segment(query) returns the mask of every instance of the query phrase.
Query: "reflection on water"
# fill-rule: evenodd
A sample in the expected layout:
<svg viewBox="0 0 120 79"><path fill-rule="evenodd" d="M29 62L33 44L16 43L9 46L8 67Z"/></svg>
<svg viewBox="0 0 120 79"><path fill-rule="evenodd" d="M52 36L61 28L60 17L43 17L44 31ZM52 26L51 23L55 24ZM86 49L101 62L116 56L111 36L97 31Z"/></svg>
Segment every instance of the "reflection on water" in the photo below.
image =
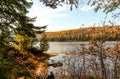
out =
<svg viewBox="0 0 120 79"><path fill-rule="evenodd" d="M77 48L80 48L80 44L88 44L88 42L49 42L49 46L50 46L48 50L45 52L50 53L58 53L67 52L71 52Z"/></svg>
<svg viewBox="0 0 120 79"><path fill-rule="evenodd" d="M52 71L55 75L56 79L59 79L61 77L61 73L63 74L63 70L66 70L66 71L64 71L64 74L68 74L68 73L67 71L72 72L73 72L74 68L75 68L77 72L81 72L78 70L82 68L83 60L81 57L82 56L74 55L65 55L64 52L73 52L73 53L77 50L77 52L80 51L81 47L81 45L82 45L84 44L87 49L89 47L89 43L87 42L49 42L49 45L50 47L46 53L59 53L59 55L57 56L51 57L49 61L47 62L50 63L55 63L59 61L63 63L63 66L61 67L57 67L49 66L48 69L48 73ZM117 42L106 42L104 45L105 48L109 48L113 47L116 43ZM88 61L93 59L96 57L86 56L86 58ZM86 68L91 68L88 66L92 65L88 63L95 63L93 62L87 62L85 63L86 65L87 63ZM72 71L71 65L72 66L74 67ZM64 58L66 58L67 56L67 60L64 60ZM94 62L99 62L97 58L97 61ZM92 71L87 71L88 73ZM78 50L76 49L80 49ZM67 64L69 65L66 65Z"/></svg>
<svg viewBox="0 0 120 79"><path fill-rule="evenodd" d="M48 53L61 53L68 52L72 52L79 48L81 48L81 44L82 46L83 44L87 47L89 47L89 42L49 42L49 49L45 52ZM117 43L115 42L106 42L105 45L107 47L112 47Z"/></svg>

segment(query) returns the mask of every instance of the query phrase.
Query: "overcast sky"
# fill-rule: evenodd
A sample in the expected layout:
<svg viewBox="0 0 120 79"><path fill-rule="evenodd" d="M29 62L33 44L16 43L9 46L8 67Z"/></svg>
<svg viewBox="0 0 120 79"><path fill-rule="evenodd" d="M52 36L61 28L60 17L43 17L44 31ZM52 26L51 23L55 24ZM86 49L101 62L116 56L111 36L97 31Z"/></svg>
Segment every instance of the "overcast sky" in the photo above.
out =
<svg viewBox="0 0 120 79"><path fill-rule="evenodd" d="M79 8L75 9L71 11L70 10L69 6L67 5L63 5L62 7L60 6L56 9L52 9L48 7L45 7L41 2L40 4L39 0L33 0L33 4L34 3L31 9L30 8L30 12L27 15L31 17L37 17L37 18L34 24L37 26L41 26L48 25L48 26L46 30L47 31L58 31L62 30L71 29L83 27L87 27L91 26L95 24L101 23L103 20L104 22L104 20L106 16L106 14L101 11L100 11L96 13L95 13L93 9L95 8L93 7L91 7L87 5L80 5ZM108 15L106 20L110 20L112 18L108 17L111 15Z"/></svg>

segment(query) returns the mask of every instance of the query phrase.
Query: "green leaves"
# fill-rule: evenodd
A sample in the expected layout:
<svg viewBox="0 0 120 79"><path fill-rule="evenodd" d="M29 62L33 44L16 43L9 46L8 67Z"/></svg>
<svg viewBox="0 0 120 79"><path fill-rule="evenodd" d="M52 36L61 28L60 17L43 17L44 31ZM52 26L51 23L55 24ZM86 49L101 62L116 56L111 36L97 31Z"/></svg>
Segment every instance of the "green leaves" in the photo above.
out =
<svg viewBox="0 0 120 79"><path fill-rule="evenodd" d="M32 44L31 44L33 40L33 38L31 37L29 37L26 35L23 36L18 34L14 37L15 39L15 40L17 43L20 49L26 49L30 48Z"/></svg>
<svg viewBox="0 0 120 79"><path fill-rule="evenodd" d="M46 51L49 47L47 40L47 36L44 34L42 34L40 42L40 47L42 51Z"/></svg>
<svg viewBox="0 0 120 79"><path fill-rule="evenodd" d="M6 38L9 37L9 38L15 34L16 32L16 28L23 27L21 28L26 27L24 26L28 23L24 20L27 20L28 16L27 18L26 15L27 11L28 13L27 8L31 8L29 7L33 4L29 2L28 2L25 0L0 0L0 29L1 33L0 34L3 36L1 37L0 38L4 38L2 37ZM11 41L9 40L5 40L9 42ZM25 21L24 23L21 21ZM3 41L2 39L1 42Z"/></svg>
<svg viewBox="0 0 120 79"><path fill-rule="evenodd" d="M45 6L48 6L54 9L58 7L56 6L60 6L64 4L62 3L69 5L70 6L70 10L72 10L74 7L77 8L79 3L79 0L40 0L40 3L41 1L44 5L45 3Z"/></svg>
<svg viewBox="0 0 120 79"><path fill-rule="evenodd" d="M119 9L120 3L120 1L118 0L89 0L88 4L92 6L97 6L95 8L95 12L96 12L101 9L103 9L103 12L107 14L113 12L115 10Z"/></svg>
<svg viewBox="0 0 120 79"><path fill-rule="evenodd" d="M22 62L26 62L26 61L30 54L33 55L28 49L32 49L33 42L35 41L36 37L36 33L40 33L40 34L44 32L46 27L47 26L40 27L34 26L33 23L35 20L35 18L31 18L27 16L26 17L26 12L27 14L29 8L32 6L32 2L27 2L27 0L0 0L0 72L0 78L4 79L17 79L18 75L17 77L19 71L16 70L20 70L17 68L21 68L21 70L25 71L24 67L20 66L25 64L27 64ZM20 76L22 76L27 73L24 73L22 71L22 75ZM2 51L1 53L2 49L6 50L3 53ZM9 69L9 74L8 72ZM1 76L2 74L2 78ZM8 78L7 77L8 75Z"/></svg>

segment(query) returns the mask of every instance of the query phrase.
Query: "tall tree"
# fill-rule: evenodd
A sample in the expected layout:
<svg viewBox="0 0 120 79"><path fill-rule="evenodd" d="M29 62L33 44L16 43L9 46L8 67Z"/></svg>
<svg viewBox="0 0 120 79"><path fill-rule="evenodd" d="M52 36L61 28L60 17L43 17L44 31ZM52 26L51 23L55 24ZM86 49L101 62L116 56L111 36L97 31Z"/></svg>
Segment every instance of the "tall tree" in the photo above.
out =
<svg viewBox="0 0 120 79"><path fill-rule="evenodd" d="M27 13L29 8L32 6L32 2L28 2L27 0L0 0L0 70L6 70L2 73L1 71L0 75L2 75L7 79L16 79L18 76L18 72L20 77L21 74L21 77L24 73L24 76L27 69L28 71L27 65L26 67L26 62L28 63L29 61L27 59L29 55L29 52L26 50L29 46L30 48L32 44L36 39L36 34L39 33L43 33L45 30L46 26L40 27L34 26L33 23L35 20L35 18L30 18L25 14ZM8 73L7 69L11 70L10 71L10 73ZM17 48L17 46L20 49L19 51ZM19 69L21 70L23 71L19 71ZM14 36L15 38L15 39L13 38ZM12 45L11 43L12 41Z"/></svg>
<svg viewBox="0 0 120 79"><path fill-rule="evenodd" d="M22 35L27 34L29 36L35 36L35 33L39 33L37 32L41 33L42 31L41 32L41 27L36 27L32 24L35 20L35 18L30 18L26 16L26 12L27 13L29 8L32 6L32 2L28 2L25 0L0 0L0 35L5 37L6 35L10 37L12 36L10 35L20 34ZM44 28L43 26L42 28Z"/></svg>
<svg viewBox="0 0 120 79"><path fill-rule="evenodd" d="M27 19L26 15L27 11L28 13L27 8L30 8L32 4L33 3L29 3L25 1L27 0L20 0L22 1L18 0L0 0L0 30L1 34L0 32L1 38L6 38L5 37L5 36L9 38L10 38L10 35L15 33L16 29L15 31L15 28L26 27L24 26L23 25L22 21L25 19ZM4 39L2 39L0 42L2 44L4 43L2 43ZM5 40L8 41L10 40Z"/></svg>

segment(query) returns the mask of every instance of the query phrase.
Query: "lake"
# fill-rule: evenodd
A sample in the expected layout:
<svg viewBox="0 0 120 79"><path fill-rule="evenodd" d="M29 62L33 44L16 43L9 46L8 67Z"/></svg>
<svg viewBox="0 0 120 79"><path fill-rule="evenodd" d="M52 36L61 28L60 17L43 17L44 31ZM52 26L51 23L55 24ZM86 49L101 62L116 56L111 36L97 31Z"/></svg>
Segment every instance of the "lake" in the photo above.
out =
<svg viewBox="0 0 120 79"><path fill-rule="evenodd" d="M76 49L80 49L82 47L80 46L84 44L87 48L89 46L89 42L49 42L49 49L45 52L48 53L62 53L66 52L64 53L68 52L72 52L76 50ZM109 42L107 42L105 43L105 47L112 47L117 43L113 41Z"/></svg>
<svg viewBox="0 0 120 79"><path fill-rule="evenodd" d="M61 74L72 75L80 75L79 73L75 74L70 74L73 73L73 71L77 72L81 72L82 71L78 71L82 68L83 62L83 61L82 57L81 57L77 55L71 55L72 54L67 55L66 56L67 51L68 53L72 53L73 54L73 53L78 52L80 51L82 46L84 45L87 49L90 45L90 43L88 42L49 42L49 49L44 53L56 53L59 55L51 57L49 61L47 62L49 63L53 63L58 62L58 61L63 63L63 66L61 67L57 67L49 66L48 69L49 72L48 73L52 71L55 75L56 79L60 79L61 75ZM86 64L85 66L89 71L87 71L88 73L92 71L90 71L91 68L91 66L92 68L94 64L93 62L93 65L90 64L92 64L91 59L92 60L91 58L94 58L92 59L96 58L94 62L95 62L98 63L100 62L98 58L90 55L87 55L86 58L87 59L85 63ZM112 41L108 42L110 41L106 42L103 45L105 49L110 48L115 46L116 42ZM109 63L106 64L110 64L109 67L109 69L112 65L111 61L113 60L108 61L110 60L108 59L104 61ZM101 73L101 67L98 66L99 69L100 67L100 70L96 71L100 73ZM107 72L110 73L107 75L112 75L111 72ZM66 61L64 58L64 57L68 59ZM80 78L76 78L74 79L78 79Z"/></svg>

